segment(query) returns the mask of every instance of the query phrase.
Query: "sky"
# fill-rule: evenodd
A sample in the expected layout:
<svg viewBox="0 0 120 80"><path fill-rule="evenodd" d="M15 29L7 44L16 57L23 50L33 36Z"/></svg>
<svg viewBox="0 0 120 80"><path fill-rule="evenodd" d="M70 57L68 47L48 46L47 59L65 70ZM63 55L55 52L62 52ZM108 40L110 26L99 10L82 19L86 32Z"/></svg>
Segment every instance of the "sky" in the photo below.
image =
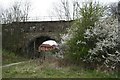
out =
<svg viewBox="0 0 120 80"><path fill-rule="evenodd" d="M53 8L56 2L57 3L61 0L27 0L30 1L31 5L31 10L29 14L30 17L33 17L37 19L38 15L40 19L41 16L41 18L45 18L52 15L53 16L55 15L53 14L52 14ZM15 1L20 1L22 0L0 0L0 8L1 8L5 9L12 5L14 2ZM98 1L101 3L105 4L113 2L117 2L120 0L95 0ZM80 0L81 2L84 1L88 1L86 0ZM1 9L0 10L1 12Z"/></svg>

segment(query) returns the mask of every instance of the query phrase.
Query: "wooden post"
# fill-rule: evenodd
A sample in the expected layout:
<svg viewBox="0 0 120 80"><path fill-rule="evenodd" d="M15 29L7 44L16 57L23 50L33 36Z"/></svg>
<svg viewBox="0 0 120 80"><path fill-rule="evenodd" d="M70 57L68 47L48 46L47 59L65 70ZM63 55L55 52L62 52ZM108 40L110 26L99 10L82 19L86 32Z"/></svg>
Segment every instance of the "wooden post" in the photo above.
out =
<svg viewBox="0 0 120 80"><path fill-rule="evenodd" d="M34 42L34 51L33 55L34 53L34 57L35 59L36 52L35 41Z"/></svg>

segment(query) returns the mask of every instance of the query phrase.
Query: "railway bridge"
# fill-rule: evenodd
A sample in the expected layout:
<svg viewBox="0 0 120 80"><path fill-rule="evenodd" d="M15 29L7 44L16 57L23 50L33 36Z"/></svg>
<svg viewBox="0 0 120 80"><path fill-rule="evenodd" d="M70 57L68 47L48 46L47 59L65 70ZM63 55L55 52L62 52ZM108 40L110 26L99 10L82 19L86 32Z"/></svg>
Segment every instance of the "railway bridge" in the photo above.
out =
<svg viewBox="0 0 120 80"><path fill-rule="evenodd" d="M59 43L61 40L60 34L61 36L61 34L66 32L66 29L71 25L69 24L73 21L47 21L35 22L31 21L33 22L15 22L8 24L2 24L2 42L3 40L2 44L3 48L4 49L14 52L18 53L24 55L22 54L32 55L36 53L39 45L43 42L47 40L54 40Z"/></svg>

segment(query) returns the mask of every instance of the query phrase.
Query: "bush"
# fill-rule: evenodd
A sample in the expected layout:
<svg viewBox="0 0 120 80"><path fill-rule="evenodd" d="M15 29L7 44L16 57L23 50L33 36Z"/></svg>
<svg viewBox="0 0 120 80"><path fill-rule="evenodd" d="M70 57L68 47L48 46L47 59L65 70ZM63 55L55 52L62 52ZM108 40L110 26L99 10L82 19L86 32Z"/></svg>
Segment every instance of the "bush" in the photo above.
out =
<svg viewBox="0 0 120 80"><path fill-rule="evenodd" d="M65 57L72 61L76 64L78 64L81 62L79 61L84 61L86 58L88 54L89 49L95 47L95 44L94 44L96 41L94 36L92 40L88 40L85 38L84 37L85 30L95 26L95 22L97 22L102 15L103 13L103 7L96 3L91 2L89 3L85 3L82 7L81 9L80 7L80 16L81 16L80 18L75 20L73 23L72 27L69 30L67 35L70 35L67 37L69 37L66 41L66 45L68 45L68 48L66 52Z"/></svg>
<svg viewBox="0 0 120 80"><path fill-rule="evenodd" d="M88 40L89 40L93 37L96 36L97 43L96 41L95 46L95 47L90 49L88 52L89 52L89 54L87 60L88 61L91 63L102 64L100 65L105 66L109 68L110 69L117 69L118 64L119 66L120 60L120 54L119 50L120 51L118 47L120 44L118 42L118 20L113 18L114 17L109 17L105 18L101 20L98 21L94 28L89 29L89 31L87 28L85 35Z"/></svg>

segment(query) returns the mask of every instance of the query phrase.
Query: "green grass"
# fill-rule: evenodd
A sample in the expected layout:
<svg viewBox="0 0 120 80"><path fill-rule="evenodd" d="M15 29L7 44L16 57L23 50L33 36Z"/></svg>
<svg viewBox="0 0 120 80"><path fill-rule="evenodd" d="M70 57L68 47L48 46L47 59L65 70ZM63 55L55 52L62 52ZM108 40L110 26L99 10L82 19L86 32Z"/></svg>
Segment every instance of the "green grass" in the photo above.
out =
<svg viewBox="0 0 120 80"><path fill-rule="evenodd" d="M3 70L3 74L2 72L3 78L114 78L118 77L118 75L114 73L108 73L95 70L87 70L81 69L78 67L74 66L58 67L57 64L48 62L43 62L45 63L41 64L39 62L33 61L29 61L31 62L27 62L20 64L8 67L4 67Z"/></svg>
<svg viewBox="0 0 120 80"><path fill-rule="evenodd" d="M2 65L3 65L12 63L28 60L23 57L16 55L15 53L4 50L2 52Z"/></svg>

